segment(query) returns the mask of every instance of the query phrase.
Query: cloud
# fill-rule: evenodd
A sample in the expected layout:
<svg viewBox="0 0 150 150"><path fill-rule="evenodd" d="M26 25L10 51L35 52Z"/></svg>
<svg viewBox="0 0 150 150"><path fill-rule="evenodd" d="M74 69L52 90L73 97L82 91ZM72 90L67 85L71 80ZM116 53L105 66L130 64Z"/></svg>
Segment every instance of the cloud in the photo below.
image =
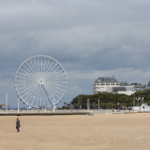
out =
<svg viewBox="0 0 150 150"><path fill-rule="evenodd" d="M148 83L148 79L150 74L150 71L144 72L143 71L139 69L135 70L131 68L117 68L119 69L105 70L98 70L100 71L96 70L94 71L90 70L82 71L81 70L75 71L68 71L68 80L71 81L75 81L79 80L81 82L88 81L92 81L94 83L95 80L100 77L110 77L114 75L119 82L124 81L129 81L129 83L144 79L145 82Z"/></svg>
<svg viewBox="0 0 150 150"><path fill-rule="evenodd" d="M78 94L84 93L87 94L92 94L92 83L100 76L111 76L114 74L119 81L126 80L130 83L134 82L147 83L150 72L149 69L149 57L150 53L149 49L150 45L149 41L150 37L149 21L150 7L150 1L146 0L130 0L122 1L116 0L112 1L101 0L103 1L95 0L81 0L71 1L67 0L63 1L59 0L41 0L21 1L17 0L11 1L0 1L0 77L1 81L0 90L1 88L2 101L5 100L5 93L8 92L11 97L11 105L16 106L16 94L13 88L14 78L16 71L21 63L28 58L37 55L47 55L52 57L59 61L64 67L68 75L68 92L64 98L68 102Z"/></svg>

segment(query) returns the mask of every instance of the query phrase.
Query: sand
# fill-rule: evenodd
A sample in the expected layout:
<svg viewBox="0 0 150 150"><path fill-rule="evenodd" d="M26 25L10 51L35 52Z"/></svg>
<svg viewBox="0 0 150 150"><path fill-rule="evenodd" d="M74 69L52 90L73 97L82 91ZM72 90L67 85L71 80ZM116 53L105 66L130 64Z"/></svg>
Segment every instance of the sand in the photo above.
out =
<svg viewBox="0 0 150 150"><path fill-rule="evenodd" d="M15 126L16 118L18 117L13 116L9 116L5 117L0 115L0 150L132 150L150 150L150 116L149 112L144 114L110 114L90 116L21 116L19 117L21 124L20 133L17 132Z"/></svg>

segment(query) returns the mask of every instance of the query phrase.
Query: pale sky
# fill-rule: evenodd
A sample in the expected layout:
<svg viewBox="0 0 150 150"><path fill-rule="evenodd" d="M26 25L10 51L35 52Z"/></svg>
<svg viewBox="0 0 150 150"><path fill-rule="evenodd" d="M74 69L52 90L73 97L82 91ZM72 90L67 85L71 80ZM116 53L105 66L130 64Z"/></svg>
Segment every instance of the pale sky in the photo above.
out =
<svg viewBox="0 0 150 150"><path fill-rule="evenodd" d="M0 1L0 96L0 103L5 103L5 99L6 91L8 94L8 104L13 107L17 106L17 96L14 87L14 82L15 74L20 64L28 58L37 55L47 55L54 58L61 63L66 71L68 78L68 88L67 93L61 104L65 102L69 103L73 98L80 94L93 94L92 87L95 80L99 77L105 76L110 77L114 74L118 81L127 81L128 83L137 82L142 84L146 84L149 82L150 70L149 63L150 49L150 1L148 0L102 0L23 0L8 0L4 1ZM25 106L21 104L22 107Z"/></svg>

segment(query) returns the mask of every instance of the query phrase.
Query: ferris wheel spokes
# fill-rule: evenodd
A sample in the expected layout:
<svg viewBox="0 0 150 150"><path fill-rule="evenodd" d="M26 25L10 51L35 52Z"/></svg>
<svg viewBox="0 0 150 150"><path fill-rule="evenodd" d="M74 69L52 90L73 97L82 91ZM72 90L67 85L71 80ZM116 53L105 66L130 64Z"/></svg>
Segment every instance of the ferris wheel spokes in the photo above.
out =
<svg viewBox="0 0 150 150"><path fill-rule="evenodd" d="M47 98L49 102L52 106L54 108L56 108L52 98L51 97L43 83L39 84L39 85L32 99L29 103L29 110L31 108L34 102L34 101L36 98L37 96L37 101L38 103L39 98L40 100L40 105L41 103L41 97L39 97L39 94L38 94L40 87L42 87L45 93L45 95ZM43 93L42 97L44 104L45 107L45 102L44 95ZM36 102L36 106L37 104ZM41 86L41 85L42 85L43 86Z"/></svg>
<svg viewBox="0 0 150 150"><path fill-rule="evenodd" d="M31 59L30 61L31 65L34 71L35 73L36 71L36 70L33 64L32 63Z"/></svg>
<svg viewBox="0 0 150 150"><path fill-rule="evenodd" d="M50 66L49 66L47 70L44 71L49 72L49 70L54 63L54 60Z"/></svg>
<svg viewBox="0 0 150 150"><path fill-rule="evenodd" d="M49 101L53 108L54 106L55 108L55 103L54 105L53 100L47 90L45 86L44 85L43 83L42 85L43 87L46 95Z"/></svg>
<svg viewBox="0 0 150 150"><path fill-rule="evenodd" d="M45 58L45 61L43 67L43 73L46 66L46 59L48 58Z"/></svg>
<svg viewBox="0 0 150 150"><path fill-rule="evenodd" d="M15 86L17 95L22 101L26 103L28 107L37 108L54 107L61 100L65 93L67 89L67 78L66 73L63 67L58 61L51 57L43 55L38 55L29 58L22 63L19 67L16 73L15 80Z"/></svg>
<svg viewBox="0 0 150 150"><path fill-rule="evenodd" d="M33 98L30 103L29 108L31 108L35 99L40 87L40 83L35 93Z"/></svg>

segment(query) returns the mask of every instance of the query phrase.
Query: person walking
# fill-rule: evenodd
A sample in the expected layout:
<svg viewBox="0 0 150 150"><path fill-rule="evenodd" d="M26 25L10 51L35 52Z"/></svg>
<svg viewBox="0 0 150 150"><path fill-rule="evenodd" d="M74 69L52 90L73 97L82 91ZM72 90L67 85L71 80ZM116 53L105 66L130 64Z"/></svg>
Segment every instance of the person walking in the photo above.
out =
<svg viewBox="0 0 150 150"><path fill-rule="evenodd" d="M17 117L16 125L16 129L18 130L19 133L20 129L19 131L20 125L20 121Z"/></svg>

